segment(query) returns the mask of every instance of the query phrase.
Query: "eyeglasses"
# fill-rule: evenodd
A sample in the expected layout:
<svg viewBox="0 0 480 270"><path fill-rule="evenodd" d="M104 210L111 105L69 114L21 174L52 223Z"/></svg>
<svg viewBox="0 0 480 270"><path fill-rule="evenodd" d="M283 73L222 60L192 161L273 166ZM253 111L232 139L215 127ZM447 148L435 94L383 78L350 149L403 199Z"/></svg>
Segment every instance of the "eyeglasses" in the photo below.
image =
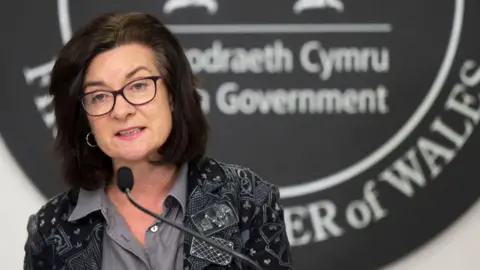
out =
<svg viewBox="0 0 480 270"><path fill-rule="evenodd" d="M113 109L116 103L116 99L118 95L121 95L126 101L132 105L142 105L151 101L155 98L157 89L156 83L158 79L164 78L161 76L149 76L151 77L146 77L135 80L129 83L120 89L115 91L101 90L93 91L85 94L80 97L83 108L90 116L101 116L110 113Z"/></svg>

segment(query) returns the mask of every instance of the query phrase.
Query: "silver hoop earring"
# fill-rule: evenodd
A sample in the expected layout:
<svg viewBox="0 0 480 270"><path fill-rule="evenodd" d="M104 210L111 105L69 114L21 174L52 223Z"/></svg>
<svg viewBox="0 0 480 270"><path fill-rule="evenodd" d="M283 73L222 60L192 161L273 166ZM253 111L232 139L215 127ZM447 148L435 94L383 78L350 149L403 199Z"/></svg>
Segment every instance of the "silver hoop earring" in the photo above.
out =
<svg viewBox="0 0 480 270"><path fill-rule="evenodd" d="M98 146L95 144L90 143L89 138L91 134L92 136L92 134L90 131L86 136L86 142L88 146L92 147L93 148Z"/></svg>

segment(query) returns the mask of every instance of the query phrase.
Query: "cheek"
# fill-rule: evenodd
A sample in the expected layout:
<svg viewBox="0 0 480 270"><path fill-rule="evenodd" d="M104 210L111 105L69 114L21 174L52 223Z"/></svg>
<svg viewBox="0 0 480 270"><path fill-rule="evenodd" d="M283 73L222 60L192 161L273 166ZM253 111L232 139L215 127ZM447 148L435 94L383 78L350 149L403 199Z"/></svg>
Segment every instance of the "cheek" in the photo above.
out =
<svg viewBox="0 0 480 270"><path fill-rule="evenodd" d="M144 107L140 110L145 119L144 123L149 127L151 132L148 137L149 144L154 144L150 147L160 147L166 141L169 136L171 132L172 126L172 117L170 108L167 103L156 102Z"/></svg>
<svg viewBox="0 0 480 270"><path fill-rule="evenodd" d="M165 130L169 133L171 128L172 122L172 112L170 103L169 98L165 91L160 90L157 94L156 98L146 107L149 120L153 123L155 123L155 126L160 129Z"/></svg>
<svg viewBox="0 0 480 270"><path fill-rule="evenodd" d="M166 139L169 135L171 131L172 127L172 122L173 120L171 112L170 107L164 107L164 108L160 110L156 109L154 113L153 111L150 118L151 119L150 123L152 123L157 136L160 139Z"/></svg>
<svg viewBox="0 0 480 270"><path fill-rule="evenodd" d="M110 133L109 134L108 123L104 119L100 118L95 118L97 119L89 119L89 120L91 131L94 135L96 141L99 146L105 145Z"/></svg>

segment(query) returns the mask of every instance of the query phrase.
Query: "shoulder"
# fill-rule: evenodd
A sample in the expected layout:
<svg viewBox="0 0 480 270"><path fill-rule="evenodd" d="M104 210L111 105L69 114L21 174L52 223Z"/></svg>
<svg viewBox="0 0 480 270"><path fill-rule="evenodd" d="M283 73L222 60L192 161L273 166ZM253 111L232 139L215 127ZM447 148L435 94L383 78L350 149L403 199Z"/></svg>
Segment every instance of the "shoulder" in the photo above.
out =
<svg viewBox="0 0 480 270"><path fill-rule="evenodd" d="M59 223L66 222L68 218L76 203L76 196L77 192L72 189L58 194L49 199L46 203L41 206L39 210L31 215L28 220L28 230L29 234L40 233L45 234L49 232L51 228L56 227Z"/></svg>
<svg viewBox="0 0 480 270"><path fill-rule="evenodd" d="M243 199L249 199L258 204L263 204L273 200L278 200L280 195L278 187L274 184L264 179L260 175L250 168L239 164L228 163L209 157L202 162L206 163L200 168L209 175L213 178L218 177L218 180L224 181L225 184L237 187L237 191L239 191L239 196Z"/></svg>
<svg viewBox="0 0 480 270"><path fill-rule="evenodd" d="M48 200L37 212L30 215L27 224L27 238L24 247L25 252L24 261L24 269L33 269L35 264L35 269L52 269L48 267L54 262L50 261L54 258L51 253L54 249L48 247L52 244L56 244L54 240L53 242L49 238L62 222L66 222L68 219L68 215L72 207L72 203L75 199L74 196L74 192L71 190L56 195Z"/></svg>

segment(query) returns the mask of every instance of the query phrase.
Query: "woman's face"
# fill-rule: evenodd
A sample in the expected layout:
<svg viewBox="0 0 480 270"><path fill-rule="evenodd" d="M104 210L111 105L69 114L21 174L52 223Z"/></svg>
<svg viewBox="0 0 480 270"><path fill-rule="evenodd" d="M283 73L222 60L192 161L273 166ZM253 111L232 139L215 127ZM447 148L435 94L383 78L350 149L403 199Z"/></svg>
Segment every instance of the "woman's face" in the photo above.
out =
<svg viewBox="0 0 480 270"><path fill-rule="evenodd" d="M156 154L156 150L165 143L172 129L172 119L169 95L163 80L159 78L156 82L156 96L149 102L142 105L133 105L127 102L122 95L117 95L115 105L111 112L101 116L88 116L91 130L97 144L103 152L112 158L115 163L123 163L148 159L152 154ZM145 77L161 75L156 65L154 53L150 48L137 44L129 44L120 46L100 54L93 59L85 74L84 89L85 93L101 90L113 91L120 89L129 84L125 91L125 95L129 90L131 95L141 97L148 87L155 87L154 83L150 80L150 85L144 83L149 80L137 81ZM104 94L89 97L87 101L96 106L109 103L106 100L114 98Z"/></svg>

